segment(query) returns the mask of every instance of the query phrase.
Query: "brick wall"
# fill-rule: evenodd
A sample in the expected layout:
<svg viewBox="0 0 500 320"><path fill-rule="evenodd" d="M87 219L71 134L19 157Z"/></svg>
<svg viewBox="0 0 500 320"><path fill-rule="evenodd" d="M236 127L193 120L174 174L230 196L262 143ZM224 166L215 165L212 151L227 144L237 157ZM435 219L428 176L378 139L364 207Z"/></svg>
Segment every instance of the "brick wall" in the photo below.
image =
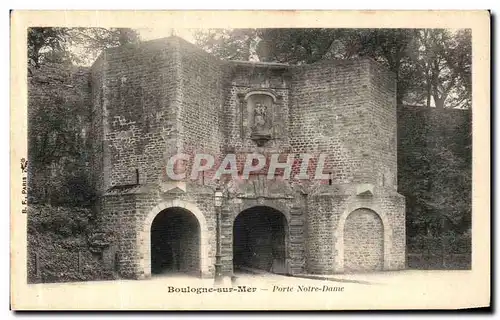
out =
<svg viewBox="0 0 500 320"><path fill-rule="evenodd" d="M101 220L100 224L104 229L111 230L116 239L117 249L117 263L119 272L122 277L128 278L132 278L136 276L136 272L138 268L138 251L135 245L136 239L136 230L138 222L136 216L136 196L132 194L126 194L124 195L107 195L102 198L102 203L100 208Z"/></svg>
<svg viewBox="0 0 500 320"><path fill-rule="evenodd" d="M394 77L372 60L358 60L354 61L332 61L292 68L290 139L294 152L329 153L324 172L333 172L333 183L372 183L380 185L385 184L395 187L396 171L396 123L395 84Z"/></svg>
<svg viewBox="0 0 500 320"><path fill-rule="evenodd" d="M306 226L307 252L307 271L314 273L331 273L344 271L343 261L345 253L338 248L340 241L344 245L343 226L349 210L354 210L358 204L375 209L376 214L387 215L386 226L392 236L384 240L390 249L385 252L383 269L402 268L404 264L404 229L401 234L400 225L404 220L404 204L401 206L401 198L395 193L396 183L396 123L395 84L393 76L371 60L359 60L357 61L331 61L292 68L290 119L290 142L294 152L328 153L328 157L325 166L324 172L332 172L332 186L325 185L318 188L312 187L307 198L307 222ZM356 194L356 185L369 183L374 186L377 194L363 199L358 198ZM359 238L360 244L371 238ZM393 230L398 233L392 237Z"/></svg>
<svg viewBox="0 0 500 320"><path fill-rule="evenodd" d="M340 197L333 197L329 195L309 195L307 199L307 208L306 241L307 245L305 253L306 255L306 268L307 272L315 274L330 274L334 272L335 253L334 248L335 240L333 231L335 226L336 221L335 216L340 214L339 208L344 199Z"/></svg>
<svg viewBox="0 0 500 320"><path fill-rule="evenodd" d="M369 79L369 107L367 111L370 121L369 129L371 133L369 137L369 143L367 152L369 152L369 162L371 166L370 170L373 175L373 179L377 185L381 185L395 190L397 185L397 123L396 100L396 83L394 74L390 72L376 62L370 60L369 67L370 72Z"/></svg>
<svg viewBox="0 0 500 320"><path fill-rule="evenodd" d="M368 90L369 80L369 66L368 61L334 61L292 68L290 120L290 142L295 152L327 153L329 156L325 164L325 172L333 172L333 183L368 182L367 176L369 168L366 154L369 145L370 131L369 125L370 117L367 112L369 100Z"/></svg>
<svg viewBox="0 0 500 320"><path fill-rule="evenodd" d="M102 186L104 190L115 185L134 184L136 180L135 169L139 170L141 183L157 182L162 171L165 154L176 146L177 119L180 100L178 92L179 77L174 44L167 40L149 41L139 47L127 46L106 50L98 64L94 66L93 87L96 124L102 123L101 129L104 139L102 153L96 152L96 162L103 162L103 179Z"/></svg>
<svg viewBox="0 0 500 320"><path fill-rule="evenodd" d="M89 137L93 142L91 152L91 181L95 188L98 195L102 196L104 189L104 177L108 174L105 170L104 159L108 157L103 154L109 150L104 148L104 131L105 127L104 106L104 85L105 71L107 67L105 53L102 53L94 63L91 68L90 80L91 86L91 129L89 133Z"/></svg>
<svg viewBox="0 0 500 320"><path fill-rule="evenodd" d="M180 75L179 88L181 100L178 121L180 149L187 154L206 153L216 157L221 154L223 136L222 117L225 98L224 93L225 84L223 75L222 62L213 56L191 44L184 41L179 41L179 71ZM191 173L191 163L188 163L186 172ZM207 184L211 183L211 179L205 179Z"/></svg>

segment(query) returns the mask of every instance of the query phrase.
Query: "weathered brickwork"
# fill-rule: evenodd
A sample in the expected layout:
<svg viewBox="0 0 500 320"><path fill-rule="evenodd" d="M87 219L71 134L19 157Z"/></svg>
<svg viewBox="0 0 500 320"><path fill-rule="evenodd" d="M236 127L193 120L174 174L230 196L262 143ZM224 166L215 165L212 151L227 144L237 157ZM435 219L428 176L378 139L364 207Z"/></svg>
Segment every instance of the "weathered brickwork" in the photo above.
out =
<svg viewBox="0 0 500 320"><path fill-rule="evenodd" d="M396 123L395 84L393 76L371 60L327 61L312 65L296 66L269 63L223 62L176 37L144 43L140 45L107 50L93 66L91 79L93 108L94 158L92 165L102 175L96 174L94 182L101 196L99 214L103 228L115 231L117 251L117 268L123 277L144 278L151 276L151 228L156 216L162 212L168 216L169 208L183 208L193 214L199 224L199 236L183 240L183 271L195 272L201 276L213 276L216 250L216 209L214 199L214 181L208 177L178 182L165 179L164 170L166 158L180 152L189 153L204 152L214 155L219 161L227 153L238 153L238 168L242 167L246 154L255 152L268 155L274 153L296 157L299 153L327 154L324 173L331 173L331 182L266 180L265 176L257 174L240 186L227 180L221 211L221 256L223 273L233 273L234 225L239 214L258 211L278 213L271 231L277 235L272 241L265 237L254 237L251 242L255 251L267 241L273 244L256 253L263 257L252 265L262 268L275 268L277 259L288 274L313 273L328 274L353 270L392 270L405 268L405 199L396 192ZM255 111L251 104L271 100L266 116L273 126L256 138L252 121ZM371 212L368 216L357 217L358 212Z"/></svg>
<svg viewBox="0 0 500 320"><path fill-rule="evenodd" d="M174 46L164 41L153 41L139 47L123 47L111 49L104 52L94 73L101 73L93 78L99 80L93 85L94 97L94 104L98 110L94 116L102 118L95 122L102 122L102 126L103 148L102 160L103 166L103 190L116 185L134 184L136 180L135 169L139 170L142 183L157 183L168 148L177 145L177 124L180 100L178 87L180 79Z"/></svg>
<svg viewBox="0 0 500 320"><path fill-rule="evenodd" d="M334 184L340 183L365 182L365 177L368 173L370 161L366 155L369 151L369 139L371 134L369 126L370 116L367 112L369 99L368 90L368 79L369 65L368 61L335 61L330 63L326 62L308 66L296 67L293 71L290 131L290 138L296 152L312 152L317 154L325 152L330 154L325 164L325 172L332 172Z"/></svg>
<svg viewBox="0 0 500 320"><path fill-rule="evenodd" d="M207 153L213 155L221 154L221 145L223 140L221 116L223 112L224 98L224 85L222 71L222 63L214 57L192 45L183 41L178 41L179 48L176 54L180 62L178 66L179 70L178 90L180 99L178 120L177 124L179 132L180 151L190 154L201 153ZM191 168L188 164L187 170L189 173Z"/></svg>
<svg viewBox="0 0 500 320"><path fill-rule="evenodd" d="M396 95L396 83L391 73L378 64L372 62L369 65L370 74L369 79L369 108L367 112L369 114L370 124L369 129L371 133L369 137L369 161L371 165L370 171L373 175L372 180L375 184L392 188L397 188L397 128Z"/></svg>

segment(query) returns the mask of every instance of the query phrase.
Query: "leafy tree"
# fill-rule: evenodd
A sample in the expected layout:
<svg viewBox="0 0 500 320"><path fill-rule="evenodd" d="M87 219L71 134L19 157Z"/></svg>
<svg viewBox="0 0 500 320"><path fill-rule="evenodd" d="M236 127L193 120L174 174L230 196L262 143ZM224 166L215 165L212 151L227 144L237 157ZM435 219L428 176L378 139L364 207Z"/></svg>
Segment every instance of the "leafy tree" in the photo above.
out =
<svg viewBox="0 0 500 320"><path fill-rule="evenodd" d="M450 98L450 104L457 107L466 108L471 108L472 104L472 37L470 29L462 29L464 30L459 30L454 34L450 48L450 55L451 59L448 60L448 67L450 70L451 77L455 77L455 84L451 91Z"/></svg>
<svg viewBox="0 0 500 320"><path fill-rule="evenodd" d="M209 29L196 32L194 36L196 43L209 52L223 59L232 60L240 60L249 61L255 55L255 46L258 41L258 33L257 29Z"/></svg>
<svg viewBox="0 0 500 320"><path fill-rule="evenodd" d="M418 47L414 54L414 60L422 80L425 101L427 106L431 106L431 101L433 101L436 108L443 108L446 106L455 107L470 107L470 84L471 64L470 43L471 45L470 33L463 29L455 34L452 31L443 29L425 29L418 31L416 39L418 43Z"/></svg>
<svg viewBox="0 0 500 320"><path fill-rule="evenodd" d="M363 29L359 30L349 29L277 29L263 30L263 37L269 43L273 43L275 49L273 53L276 58L282 62L288 61L292 63L312 63L326 59L347 59L361 57L369 57L386 65L396 76L398 84L398 103L402 102L409 88L415 80L415 73L412 67L407 53L413 46L415 33L411 29Z"/></svg>
<svg viewBox="0 0 500 320"><path fill-rule="evenodd" d="M52 28L37 27L28 29L28 54L29 64L38 67L48 52L64 52L68 41L69 29L65 28Z"/></svg>
<svg viewBox="0 0 500 320"><path fill-rule="evenodd" d="M28 28L28 57L30 62L29 66L39 67L40 63L46 62L65 63L91 63L101 51L107 48L139 42L139 38L138 34L135 30L127 28L64 28L44 27Z"/></svg>
<svg viewBox="0 0 500 320"><path fill-rule="evenodd" d="M268 61L284 62L294 64L309 63L313 63L323 59L331 50L335 40L337 39L337 35L340 31L333 29L259 29L260 40L258 54L261 60Z"/></svg>

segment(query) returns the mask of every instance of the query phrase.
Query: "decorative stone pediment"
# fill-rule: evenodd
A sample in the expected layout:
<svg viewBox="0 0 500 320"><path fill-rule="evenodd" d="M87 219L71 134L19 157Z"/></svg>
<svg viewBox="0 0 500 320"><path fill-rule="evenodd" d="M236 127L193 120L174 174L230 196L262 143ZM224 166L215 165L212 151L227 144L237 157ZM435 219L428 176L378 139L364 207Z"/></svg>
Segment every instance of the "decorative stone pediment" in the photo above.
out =
<svg viewBox="0 0 500 320"><path fill-rule="evenodd" d="M167 191L166 193L173 194L182 194L186 192L178 187L174 187L174 188Z"/></svg>
<svg viewBox="0 0 500 320"><path fill-rule="evenodd" d="M371 184L361 184L356 187L356 195L359 196L373 196L374 194L374 186Z"/></svg>
<svg viewBox="0 0 500 320"><path fill-rule="evenodd" d="M167 193L185 193L186 191L186 183L182 181L164 181L159 184L160 192Z"/></svg>

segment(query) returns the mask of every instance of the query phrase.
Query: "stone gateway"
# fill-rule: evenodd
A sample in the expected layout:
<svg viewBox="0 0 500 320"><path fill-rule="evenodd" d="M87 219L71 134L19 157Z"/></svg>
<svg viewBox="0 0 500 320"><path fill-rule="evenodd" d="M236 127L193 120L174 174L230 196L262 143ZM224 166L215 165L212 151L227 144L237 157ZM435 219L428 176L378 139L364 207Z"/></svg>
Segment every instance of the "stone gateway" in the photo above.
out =
<svg viewBox="0 0 500 320"><path fill-rule="evenodd" d="M223 274L231 276L235 270L247 268L292 275L308 273L323 274L403 269L405 265L405 199L397 191L397 150L396 83L393 74L370 59L332 61L296 66L275 63L222 61L178 37L162 39L105 50L92 67L92 158L93 182L99 196L97 211L102 225L114 234L116 252L114 269L124 278L144 279L156 273L183 272L203 277L213 277L218 250ZM279 155L282 163L289 159L301 159L303 154L325 155L323 172L329 179L280 179L279 168L274 179L267 179L268 166L250 173L248 179L236 182L229 174L217 180L204 172L180 181L169 179L165 174L165 164L174 154L212 154L218 164L228 154L234 154L240 175L248 154ZM216 207L214 192L217 186L223 188L222 206ZM191 172L192 163L182 163L186 172Z"/></svg>

